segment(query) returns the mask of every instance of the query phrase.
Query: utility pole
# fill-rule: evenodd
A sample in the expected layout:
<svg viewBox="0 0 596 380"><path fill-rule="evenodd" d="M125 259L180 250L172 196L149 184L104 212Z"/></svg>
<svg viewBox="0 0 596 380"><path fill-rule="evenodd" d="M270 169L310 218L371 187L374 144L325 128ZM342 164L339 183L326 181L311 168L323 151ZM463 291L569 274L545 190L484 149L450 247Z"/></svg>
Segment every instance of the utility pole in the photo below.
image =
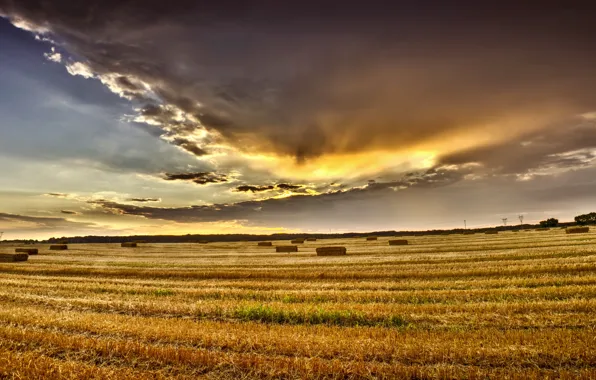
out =
<svg viewBox="0 0 596 380"><path fill-rule="evenodd" d="M502 218L502 220L505 227L507 224L507 219L509 218Z"/></svg>
<svg viewBox="0 0 596 380"><path fill-rule="evenodd" d="M464 219L464 229L467 229L466 219L465 221Z"/></svg>

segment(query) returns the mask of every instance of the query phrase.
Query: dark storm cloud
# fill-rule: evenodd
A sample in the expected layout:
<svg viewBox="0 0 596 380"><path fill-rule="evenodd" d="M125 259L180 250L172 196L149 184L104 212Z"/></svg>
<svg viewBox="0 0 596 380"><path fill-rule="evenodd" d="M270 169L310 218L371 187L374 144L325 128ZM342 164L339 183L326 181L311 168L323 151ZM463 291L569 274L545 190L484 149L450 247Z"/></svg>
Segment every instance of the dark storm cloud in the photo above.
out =
<svg viewBox="0 0 596 380"><path fill-rule="evenodd" d="M591 9L543 3L536 7L517 3L458 2L449 4L427 1L400 4L374 1L356 7L349 2L214 2L207 4L184 1L157 2L137 1L90 1L75 3L64 1L0 1L0 11L19 22L47 29L74 57L79 57L115 91L146 106L140 114L161 125L170 141L196 155L205 155L205 148L185 142L185 136L203 127L240 149L250 151L271 151L295 156L298 162L327 153L362 151L378 148L403 148L435 138L483 127L496 138L502 134L501 120L548 112L552 118L592 110L596 102L593 48L596 34ZM187 118L176 117L175 109L184 111ZM140 84L148 83L153 94Z"/></svg>
<svg viewBox="0 0 596 380"><path fill-rule="evenodd" d="M0 221L11 223L26 222L35 224L35 229L50 229L73 228L83 228L94 227L95 223L79 222L73 222L63 218L47 217L36 217L4 213L0 213Z"/></svg>
<svg viewBox="0 0 596 380"><path fill-rule="evenodd" d="M246 185L242 185L235 188L235 191L240 192L253 192L251 193L273 190L274 186L271 185L267 186L258 186Z"/></svg>
<svg viewBox="0 0 596 380"><path fill-rule="evenodd" d="M197 184L202 185L213 183L221 183L229 181L226 175L212 172L193 172L191 173L166 173L164 179L168 181L173 181L177 180L193 182Z"/></svg>
<svg viewBox="0 0 596 380"><path fill-rule="evenodd" d="M146 203L149 202L161 202L161 199L159 198L131 198L127 201L136 202Z"/></svg>
<svg viewBox="0 0 596 380"><path fill-rule="evenodd" d="M69 210L61 210L62 215L63 214L72 215L76 215L77 213L77 212Z"/></svg>
<svg viewBox="0 0 596 380"><path fill-rule="evenodd" d="M253 185L243 185L236 187L235 191L242 192L261 192L275 190L295 190L304 189L304 185L294 185L283 183L279 183L281 184L257 186Z"/></svg>
<svg viewBox="0 0 596 380"><path fill-rule="evenodd" d="M294 185L283 183L279 184L277 184L276 187L283 190L294 190L299 189L303 186L299 185Z"/></svg>

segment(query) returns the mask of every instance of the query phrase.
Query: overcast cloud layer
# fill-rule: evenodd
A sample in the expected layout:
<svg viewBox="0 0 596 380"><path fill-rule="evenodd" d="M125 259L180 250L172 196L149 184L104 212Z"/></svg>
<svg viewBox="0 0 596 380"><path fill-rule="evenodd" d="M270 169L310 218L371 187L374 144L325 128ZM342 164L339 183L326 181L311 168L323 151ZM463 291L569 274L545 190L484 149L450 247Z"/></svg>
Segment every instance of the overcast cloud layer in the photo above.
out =
<svg viewBox="0 0 596 380"><path fill-rule="evenodd" d="M511 2L488 6L480 2L365 2L358 6L343 2L214 2L207 5L189 1L154 2L146 1L0 1L0 13L15 26L37 38L46 51L37 58L53 68L63 66L61 75L52 71L45 90L53 93L58 80L108 90L111 94L85 99L82 116L62 108L63 119L73 118L70 144L58 142L44 155L34 150L22 160L72 162L76 158L75 171L64 181L87 185L31 183L18 189L0 182L4 189L23 194L39 187L39 194L64 191L69 196L51 209L63 217L92 224L101 213L111 227L118 215L133 224L156 220L182 224L228 222L251 226L325 230L335 223L345 229L424 228L415 210L429 208L423 213L440 225L456 225L463 217L484 225L506 213L556 214L569 219L576 210L590 211L592 183L586 177L593 170L596 153L596 29L590 9L575 5L530 7ZM99 144L74 149L85 137L111 123L122 126ZM86 166L102 172L109 184L86 180ZM8 144L0 153L13 158L24 154L17 144ZM490 208L465 202L480 195L487 198ZM17 133L18 119L3 127L3 133ZM109 141L120 142L110 155L102 154ZM500 205L490 202L497 193L510 195ZM581 177L582 196L567 200L578 184ZM7 108L0 117L19 119ZM63 94L65 104L82 103ZM10 209L0 211L30 213L39 211ZM535 195L539 186L550 195ZM14 49L3 49L0 54L9 56Z"/></svg>

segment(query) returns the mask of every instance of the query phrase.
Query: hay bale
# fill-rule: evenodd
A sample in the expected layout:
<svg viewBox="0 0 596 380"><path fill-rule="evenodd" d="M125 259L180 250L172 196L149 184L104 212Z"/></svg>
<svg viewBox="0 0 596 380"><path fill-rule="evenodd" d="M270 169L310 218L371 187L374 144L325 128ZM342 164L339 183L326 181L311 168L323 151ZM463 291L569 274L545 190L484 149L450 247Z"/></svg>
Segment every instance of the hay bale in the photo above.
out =
<svg viewBox="0 0 596 380"><path fill-rule="evenodd" d="M498 231L496 230L488 230L490 231L486 231L485 234L498 234Z"/></svg>
<svg viewBox="0 0 596 380"><path fill-rule="evenodd" d="M298 247L294 245L291 245L287 246L276 246L276 252L298 252Z"/></svg>
<svg viewBox="0 0 596 380"><path fill-rule="evenodd" d="M338 246L330 246L326 247L320 247L316 248L317 257L318 256L339 256L346 255L347 253L346 247Z"/></svg>
<svg viewBox="0 0 596 380"><path fill-rule="evenodd" d="M0 262L18 262L27 261L29 256L27 253L13 253L15 254L9 253L0 253Z"/></svg>
<svg viewBox="0 0 596 380"><path fill-rule="evenodd" d="M67 250L68 248L69 247L65 244L57 244L53 245L50 245L49 249L52 250Z"/></svg>
<svg viewBox="0 0 596 380"><path fill-rule="evenodd" d="M272 246L272 242L258 242L258 246Z"/></svg>
<svg viewBox="0 0 596 380"><path fill-rule="evenodd" d="M370 236L365 238L367 239L365 240L370 241L376 241L377 239L377 237L375 236Z"/></svg>
<svg viewBox="0 0 596 380"><path fill-rule="evenodd" d="M408 240L402 239L399 239L395 240L389 240L389 245L408 245Z"/></svg>
<svg viewBox="0 0 596 380"><path fill-rule="evenodd" d="M315 238L307 238L306 241L313 242L318 240Z"/></svg>
<svg viewBox="0 0 596 380"><path fill-rule="evenodd" d="M121 247L128 247L130 248L137 247L137 243L135 242L123 242L122 244L121 242Z"/></svg>
<svg viewBox="0 0 596 380"><path fill-rule="evenodd" d="M38 253L38 249L34 248L16 248L15 251L17 253L25 253L29 255L37 255Z"/></svg>
<svg viewBox="0 0 596 380"><path fill-rule="evenodd" d="M589 231L589 227L587 226L575 226L571 227L567 227L566 229L566 233L568 234L577 233L588 233Z"/></svg>
<svg viewBox="0 0 596 380"><path fill-rule="evenodd" d="M292 242L290 243L295 244L303 244L305 240L306 239L295 239L290 241Z"/></svg>

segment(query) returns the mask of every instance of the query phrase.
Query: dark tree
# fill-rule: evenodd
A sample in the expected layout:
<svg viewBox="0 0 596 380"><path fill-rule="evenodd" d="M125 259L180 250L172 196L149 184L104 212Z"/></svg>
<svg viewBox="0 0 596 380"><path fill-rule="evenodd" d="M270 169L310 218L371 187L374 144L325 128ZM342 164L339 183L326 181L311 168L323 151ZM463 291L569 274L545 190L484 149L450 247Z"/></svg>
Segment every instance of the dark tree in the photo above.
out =
<svg viewBox="0 0 596 380"><path fill-rule="evenodd" d="M559 223L558 219L554 218L549 218L549 219L542 221L540 221L540 226L543 227L556 227L558 224Z"/></svg>
<svg viewBox="0 0 596 380"><path fill-rule="evenodd" d="M591 212L591 213L579 215L575 217L575 220L577 224L582 225L592 224L596 224L596 212Z"/></svg>

